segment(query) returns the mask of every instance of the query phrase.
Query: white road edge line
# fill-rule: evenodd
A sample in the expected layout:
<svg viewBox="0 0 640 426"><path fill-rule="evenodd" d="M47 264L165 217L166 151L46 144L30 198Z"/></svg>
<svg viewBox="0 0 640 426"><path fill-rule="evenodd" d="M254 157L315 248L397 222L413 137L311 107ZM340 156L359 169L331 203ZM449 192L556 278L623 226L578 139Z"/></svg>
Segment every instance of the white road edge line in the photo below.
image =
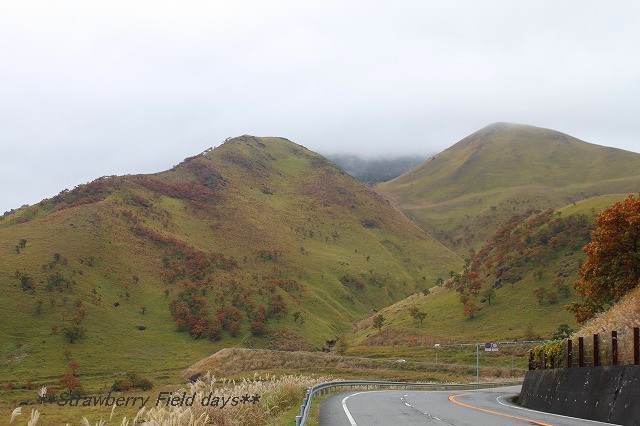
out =
<svg viewBox="0 0 640 426"><path fill-rule="evenodd" d="M510 396L507 394L501 395L496 398L496 400L500 405L526 411L537 413L563 418L588 422L596 424L605 425L612 425L611 423L607 423L586 419L579 418L551 413L540 411L529 409L515 405L516 404L509 404L503 403L500 399L503 397Z"/></svg>
<svg viewBox="0 0 640 426"><path fill-rule="evenodd" d="M353 394L352 394L345 397L342 401L342 406L345 413L351 425L352 426L358 426L348 409L346 405L346 403L347 399L351 397L359 394L364 392L358 392Z"/></svg>
<svg viewBox="0 0 640 426"><path fill-rule="evenodd" d="M351 426L357 426L357 424L348 409L346 405L346 400L352 396L358 395L364 393L373 393L386 392L389 390L376 390L372 391L367 391L357 392L349 395L342 399L342 406L345 413L349 421Z"/></svg>

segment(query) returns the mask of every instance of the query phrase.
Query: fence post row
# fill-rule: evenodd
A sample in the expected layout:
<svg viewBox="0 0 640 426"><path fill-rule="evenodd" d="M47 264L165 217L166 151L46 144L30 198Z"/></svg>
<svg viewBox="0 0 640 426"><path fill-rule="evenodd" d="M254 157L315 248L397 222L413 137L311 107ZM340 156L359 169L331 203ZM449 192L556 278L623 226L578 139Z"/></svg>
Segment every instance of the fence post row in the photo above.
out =
<svg viewBox="0 0 640 426"><path fill-rule="evenodd" d="M529 370L552 368L561 367L562 361L550 355L548 358L544 350L536 357L536 350L529 350ZM633 327L633 365L640 365L640 327ZM618 334L616 330L611 330L611 365L619 365L620 361L619 357ZM598 333L593 333L593 366L602 366L602 361L600 346L600 337ZM590 359L585 360L585 354L584 337L578 337L578 357L577 366L584 367ZM573 343L572 339L566 339L566 368L573 368ZM622 362L630 363L631 359L626 359Z"/></svg>
<svg viewBox="0 0 640 426"><path fill-rule="evenodd" d="M578 342L578 366L580 367L584 367L584 339L583 337L579 337Z"/></svg>
<svg viewBox="0 0 640 426"><path fill-rule="evenodd" d="M535 370L534 355L534 353L532 349L530 350L529 351L529 360L528 364L529 366L529 370Z"/></svg>

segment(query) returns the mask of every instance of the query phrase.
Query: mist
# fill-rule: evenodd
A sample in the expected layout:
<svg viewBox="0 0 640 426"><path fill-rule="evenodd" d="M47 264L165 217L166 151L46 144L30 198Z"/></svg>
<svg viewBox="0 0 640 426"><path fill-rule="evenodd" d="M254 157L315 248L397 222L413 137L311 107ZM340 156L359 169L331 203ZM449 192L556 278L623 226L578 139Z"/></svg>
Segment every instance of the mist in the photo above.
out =
<svg viewBox="0 0 640 426"><path fill-rule="evenodd" d="M0 66L0 183L0 211L32 203L103 175L159 172L230 137L244 134L285 137L320 153L353 153L370 159L439 152L477 130L498 120L551 128L592 143L640 152L638 112L640 105L639 3L630 1L617 2L615 7L596 1L484 1L341 2L245 1L232 2L56 1L23 0L0 3L0 53L5 60Z"/></svg>

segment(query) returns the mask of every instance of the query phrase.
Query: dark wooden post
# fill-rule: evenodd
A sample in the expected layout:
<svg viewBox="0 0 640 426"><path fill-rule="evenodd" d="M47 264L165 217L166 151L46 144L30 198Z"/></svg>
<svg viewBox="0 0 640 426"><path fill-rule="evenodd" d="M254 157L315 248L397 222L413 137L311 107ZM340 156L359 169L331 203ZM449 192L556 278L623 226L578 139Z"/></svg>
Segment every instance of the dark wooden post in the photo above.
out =
<svg viewBox="0 0 640 426"><path fill-rule="evenodd" d="M534 354L533 350L530 350L529 353L529 370L535 370L534 355Z"/></svg>
<svg viewBox="0 0 640 426"><path fill-rule="evenodd" d="M570 339L568 339L567 344L567 368L571 368L572 366L572 340Z"/></svg>
<svg viewBox="0 0 640 426"><path fill-rule="evenodd" d="M593 336L593 365L596 366L600 366L599 342L599 334L595 333Z"/></svg>
<svg viewBox="0 0 640 426"><path fill-rule="evenodd" d="M612 365L618 365L618 347L617 330L616 332L615 330L611 332L612 338Z"/></svg>
<svg viewBox="0 0 640 426"><path fill-rule="evenodd" d="M545 351L543 349L542 354L542 369L546 369L547 367L547 360Z"/></svg>
<svg viewBox="0 0 640 426"><path fill-rule="evenodd" d="M583 337L579 337L578 342L578 366L580 367L584 367L584 339Z"/></svg>
<svg viewBox="0 0 640 426"><path fill-rule="evenodd" d="M640 328L636 326L633 330L634 354L634 365L640 365Z"/></svg>

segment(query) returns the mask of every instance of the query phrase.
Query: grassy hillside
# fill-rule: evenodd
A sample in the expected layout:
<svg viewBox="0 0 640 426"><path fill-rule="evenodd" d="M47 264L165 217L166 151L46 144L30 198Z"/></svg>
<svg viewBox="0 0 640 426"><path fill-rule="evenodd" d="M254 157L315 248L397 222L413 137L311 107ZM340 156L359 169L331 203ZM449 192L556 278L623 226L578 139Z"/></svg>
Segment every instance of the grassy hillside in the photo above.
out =
<svg viewBox="0 0 640 426"><path fill-rule="evenodd" d="M461 259L408 220L374 192L318 155L285 139L242 136L184 161L169 171L152 174L102 178L0 219L0 305L2 367L0 383L9 384L0 394L4 400L19 397L29 382L55 384L72 359L80 365L80 380L89 388L108 386L123 372L136 371L159 383L175 381L176 373L191 363L224 347L242 346L281 349L319 349L362 317L423 289L450 270L462 266Z"/></svg>
<svg viewBox="0 0 640 426"><path fill-rule="evenodd" d="M575 330L579 327L565 306L577 299L571 284L578 279L578 269L587 256L580 250L589 239L589 231L595 227L595 217L600 210L615 202L624 199L626 195L611 195L591 198L563 207L556 212L540 211L524 214L505 224L481 250L472 257L466 269L438 286L433 286L428 294L417 294L380 311L386 320L380 330L376 329L371 318L362 321L347 353L355 355L365 353L391 357L406 357L410 359L433 361L435 354L434 344L451 342L506 341L550 338L561 324L566 324ZM472 318L466 314L461 299L466 298L478 307ZM427 314L423 321L410 313L413 309ZM539 287L545 289L540 300L536 291ZM471 362L473 353L468 352L466 361ZM493 293L489 298L486 292L493 289ZM526 356L526 350L518 355Z"/></svg>
<svg viewBox="0 0 640 426"><path fill-rule="evenodd" d="M481 129L396 179L378 185L377 189L396 203L410 218L450 247L466 257L469 247L479 249L500 225L513 215L532 209L557 209L564 205L599 195L637 192L640 187L640 154L590 144L556 131L529 126L505 123L496 123Z"/></svg>

